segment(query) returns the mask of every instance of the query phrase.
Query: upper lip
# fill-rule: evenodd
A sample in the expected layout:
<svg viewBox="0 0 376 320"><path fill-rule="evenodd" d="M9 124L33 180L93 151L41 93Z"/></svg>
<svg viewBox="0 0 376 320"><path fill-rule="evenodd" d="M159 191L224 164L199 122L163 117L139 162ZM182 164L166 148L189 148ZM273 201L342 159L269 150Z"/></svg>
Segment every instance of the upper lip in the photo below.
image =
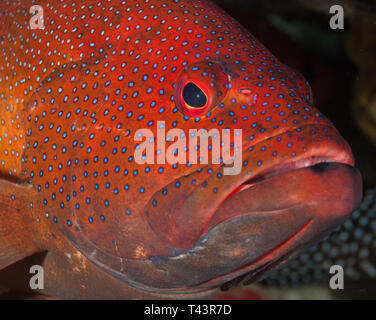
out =
<svg viewBox="0 0 376 320"><path fill-rule="evenodd" d="M254 185L255 184L272 177L276 175L280 175L284 173L299 169L311 167L323 163L335 163L333 162L349 164L347 163L349 162L337 161L332 158L324 157L317 157L314 156L310 157L304 158L297 160L293 160L291 159L287 161L273 166L259 173L241 184L236 188L232 192L225 200L226 200L237 193L242 191Z"/></svg>

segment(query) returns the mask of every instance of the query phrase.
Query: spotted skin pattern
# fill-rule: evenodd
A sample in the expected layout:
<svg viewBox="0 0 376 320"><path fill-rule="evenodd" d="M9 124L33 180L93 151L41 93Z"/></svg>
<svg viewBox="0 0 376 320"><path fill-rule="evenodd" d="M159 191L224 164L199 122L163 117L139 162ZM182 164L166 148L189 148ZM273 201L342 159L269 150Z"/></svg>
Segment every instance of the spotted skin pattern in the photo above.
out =
<svg viewBox="0 0 376 320"><path fill-rule="evenodd" d="M282 64L261 44L231 17L209 1L155 1L149 0L105 1L46 1L44 5L44 30L30 30L28 8L39 3L31 1L3 1L0 5L0 173L6 179L30 184L37 195L29 204L33 219L32 226L43 242L51 242L43 230L53 230L68 239L91 261L132 283L143 277L145 285L162 288L191 286L208 279L207 274L201 275L202 264L190 262L183 266L184 272L166 271L167 267L162 267L153 275L149 269L162 266L167 257L177 256L191 249L207 231L233 214L213 219L218 206L242 183L280 164L289 162L315 164L314 159L331 160L351 165L353 161L350 149L330 123L313 105L310 87L303 77ZM242 129L243 166L241 175L224 177L222 164L136 164L134 154L140 143L133 139L137 130L144 127L157 135L157 121L163 121L165 132L178 127L187 133L189 129ZM201 108L193 108L186 104L181 91L188 82L195 83L205 94L208 102ZM222 257L217 271L210 269L213 278L229 272L235 267L228 264L228 257ZM212 261L205 262L205 257L198 259L208 269ZM244 257L233 263L240 267L244 262ZM231 154L239 153L231 142ZM17 202L17 195L12 194L11 199ZM194 276L186 272L190 267Z"/></svg>

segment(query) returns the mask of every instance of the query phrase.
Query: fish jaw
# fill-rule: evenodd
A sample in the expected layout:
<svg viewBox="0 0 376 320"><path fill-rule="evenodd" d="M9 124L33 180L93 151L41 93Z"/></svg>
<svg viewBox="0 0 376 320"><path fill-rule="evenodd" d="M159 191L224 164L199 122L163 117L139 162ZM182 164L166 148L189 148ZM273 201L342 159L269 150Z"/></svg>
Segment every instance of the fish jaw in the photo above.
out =
<svg viewBox="0 0 376 320"><path fill-rule="evenodd" d="M187 250L193 247L202 236L217 224L224 221L242 214L240 210L237 214L237 206L230 208L226 211L221 208L233 195L255 184L260 180L276 175L302 168L310 167L320 163L341 163L353 166L354 160L350 148L334 127L326 125L308 124L269 138L256 144L243 146L242 163L242 169L240 175L223 176L223 166L216 169L207 177L200 180L200 176L204 175L203 171L196 172L179 180L180 186L177 192L175 181L153 195L145 209L145 213L148 217L148 222L155 233L169 242L172 247ZM176 203L171 203L165 195L166 190L176 192ZM285 207L273 205L273 197L268 200L275 210ZM251 206L257 199L249 198L245 205ZM196 186L192 187L194 181L200 181ZM268 191L266 189L263 198L267 197ZM295 193L291 189L291 198Z"/></svg>
<svg viewBox="0 0 376 320"><path fill-rule="evenodd" d="M308 246L318 241L350 217L352 211L358 207L362 197L362 182L358 170L346 164L331 162L294 170L269 178L242 191L228 199L218 210L212 220L214 225L215 216L225 219L209 230L206 237L217 228L222 229L221 233L231 235L231 245L225 244L223 250L213 238L217 246L214 252L220 252L219 255L231 255L232 266L216 279L211 279L210 284L222 284L224 279L228 280L240 275L247 274L243 282L251 282L256 280ZM250 208L248 199L256 199ZM231 217L224 218L229 212ZM222 260L216 256L215 261Z"/></svg>
<svg viewBox="0 0 376 320"><path fill-rule="evenodd" d="M294 132L306 137L305 143L307 147L304 153L293 158L286 155L258 170L254 169L253 174L223 177L222 183L231 185L217 203L206 195L206 203L213 203L213 213L207 215L209 221L197 221L190 225L190 229L179 229L176 234L195 235L195 239L188 237L171 237L164 232L169 229L160 226L172 224L179 228L183 228L174 219L182 219L179 214L185 215L185 221L189 221L189 214L206 215L206 209L202 200L195 211L183 211L187 204L183 203L181 207L175 206L176 212L167 212L168 207L162 207L163 202L158 197L159 211L149 211L153 231L162 238L169 239L169 249L174 253L167 256L150 254L146 260L124 260L126 273L120 272L102 265L112 275L142 290L164 294L182 294L205 291L236 281L249 282L257 280L327 234L344 221L359 204L362 196L362 183L360 174L353 166L353 157L347 145L334 128L321 125L308 125ZM269 147L294 133L287 132L281 135L268 140ZM187 197L183 196L190 204L194 203L195 190ZM165 212L163 224L158 225L155 221L163 220L157 212ZM246 159L251 162L251 153L257 149L256 144ZM308 135L314 129L316 134ZM207 187L211 185L209 176ZM210 177L217 176L215 171ZM326 139L320 133L325 133ZM184 184L180 187L184 190Z"/></svg>
<svg viewBox="0 0 376 320"><path fill-rule="evenodd" d="M154 269L156 273L169 269L168 275L162 272L160 277L144 277L145 284L161 290L175 290L180 293L195 290L206 290L223 284L237 277L246 277L246 281L251 281L273 269L308 246L320 239L346 220L354 209L359 205L362 195L362 183L360 174L353 166L353 157L347 144L333 127L321 125L307 125L301 128L272 138L267 141L269 147L282 141L289 136L300 135L305 136L306 150L301 154L293 157L286 155L260 169L247 170L238 176L230 176L222 178L222 183L228 186L223 193L221 200L211 199L206 195L206 202L198 201L198 195L202 186L198 186L180 205L173 206L174 212L166 213L167 207L160 208L165 214L163 224L155 223L163 219L155 212L149 212L149 218L153 231L168 240L177 254L166 257L150 257L152 263L149 267ZM267 142L255 145L251 152L244 151L246 161L250 162L254 161L252 152ZM207 180L207 188L212 185L210 179L216 179L216 171ZM162 227L171 223L175 228L171 233L165 234L171 229ZM197 199L199 205L193 208ZM308 135L314 130L316 134Z"/></svg>

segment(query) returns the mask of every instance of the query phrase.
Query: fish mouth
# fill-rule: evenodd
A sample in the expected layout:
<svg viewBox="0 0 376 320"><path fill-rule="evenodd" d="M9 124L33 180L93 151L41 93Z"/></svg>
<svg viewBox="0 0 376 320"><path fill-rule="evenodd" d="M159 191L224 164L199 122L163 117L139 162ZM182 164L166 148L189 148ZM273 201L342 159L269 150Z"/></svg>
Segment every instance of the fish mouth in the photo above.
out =
<svg viewBox="0 0 376 320"><path fill-rule="evenodd" d="M156 288L172 290L176 293L198 290L206 290L226 284L228 286L242 282L254 281L281 264L311 244L316 242L346 220L354 209L358 208L362 195L362 183L360 174L355 168L352 154L348 145L333 127L324 125L307 125L295 130L286 132L255 144L251 150L246 145L242 154L247 164L240 175L222 177L220 181L216 178L220 168L205 179L206 187L201 186L186 191L182 185L182 200L177 200L175 205L163 206L164 219L152 220L154 231L167 239L174 253L164 259L161 268L169 270L168 275L162 274L158 280L150 279L149 285ZM281 150L279 158L271 159L261 168L256 165L264 154L256 150L273 150L277 147ZM210 200L202 190L222 186L220 195ZM295 145L294 152L286 146L285 150L281 143L287 144L293 140ZM188 176L188 181L194 177Z"/></svg>
<svg viewBox="0 0 376 320"><path fill-rule="evenodd" d="M362 194L362 185L359 172L352 166L338 162L322 161L324 159L316 159L311 166L282 166L281 172L275 168L249 180L241 185L227 198L212 217L202 234L210 234L211 230L222 227L226 230L226 224L239 226L239 221L246 222L246 217L249 217L249 222L258 222L254 219L257 215L260 221L267 219L278 219L277 224L270 224L269 233L281 234L281 237L271 238L265 237L265 241L269 240L276 245L268 249L264 245L255 250L249 243L244 247L239 243L232 248L237 251L242 247L244 256L247 248L252 248L257 254L253 253L251 261L233 264L233 269L196 286L207 288L214 286L220 286L224 291L240 284L247 285L262 279L271 271L276 269L295 256L303 249L315 243L345 221L360 203ZM331 186L322 192L328 194L333 185L341 182L347 186L342 195L334 194L330 197L320 199L320 207L307 203L303 204L296 196L289 199L283 196L279 198L287 201L280 207L271 209L258 206L254 209L235 211L227 211L227 209L233 207L243 198L257 197L267 189L271 189L282 181L295 177L311 175L324 183L327 177L332 180ZM282 227L283 223L291 223L290 227ZM236 228L232 228L234 238L236 238ZM313 197L313 202L317 202L318 197ZM333 183L335 177L339 177L337 181ZM266 223L263 229L267 232ZM300 178L292 182L297 183ZM279 186L275 191L280 191ZM261 188L260 190L251 190Z"/></svg>
<svg viewBox="0 0 376 320"><path fill-rule="evenodd" d="M278 177L282 178L286 173L312 168L318 170L329 165L341 164L353 167L354 159L350 147L332 126L317 124L308 124L268 138L255 144L244 145L242 150L243 164L241 173L237 175L222 176L224 165L219 167L206 177L196 172L178 180L181 185L176 198L176 203L171 204L169 200L165 201L161 189L152 197L145 209L149 224L156 234L168 241L172 247L187 250L193 247L204 234L217 225L221 223L242 215L281 209L297 205L299 201L282 201L277 202L269 196L269 203L274 204L269 208L258 202L257 198L266 199L265 195L271 194L268 189L263 189L257 196L254 191L259 185L263 185L272 179ZM248 192L249 197L236 203L232 198L238 198ZM175 181L163 189L165 190L174 189ZM153 209L152 202L158 202L158 207ZM278 156L273 158L274 151L278 149ZM194 187L188 182L199 181ZM295 193L292 185L291 192L292 197ZM265 162L260 166L260 159ZM211 190L215 190L216 194L212 194ZM233 207L228 206L232 201ZM302 173L302 180L310 178L304 178ZM283 189L283 184L278 187ZM278 198L278 193L273 195ZM265 151L259 150L268 150L269 154ZM275 186L277 190L277 181Z"/></svg>
<svg viewBox="0 0 376 320"><path fill-rule="evenodd" d="M203 229L202 234L204 234L217 225L221 223L242 215L249 214L253 214L252 210L249 210L242 213L237 213L234 211L228 210L225 214L221 207L226 206L230 200L243 192L246 193L248 189L253 188L262 183L268 183L269 179L282 177L286 174L303 169L308 169L318 173L325 171L329 166L343 165L347 165L352 168L356 169L349 165L349 161L343 162L335 162L332 158L318 157L314 157L304 158L299 160L275 165L270 168L247 180L234 189L223 201L218 207L211 217L208 223ZM290 203L284 207L293 207L295 204ZM253 212L257 212L260 210L256 210ZM280 211L281 209L275 209Z"/></svg>

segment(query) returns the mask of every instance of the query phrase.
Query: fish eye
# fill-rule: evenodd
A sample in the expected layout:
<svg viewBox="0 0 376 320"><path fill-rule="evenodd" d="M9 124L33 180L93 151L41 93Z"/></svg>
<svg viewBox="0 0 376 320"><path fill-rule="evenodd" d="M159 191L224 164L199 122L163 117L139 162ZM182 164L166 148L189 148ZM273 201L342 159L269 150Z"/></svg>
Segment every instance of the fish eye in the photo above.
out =
<svg viewBox="0 0 376 320"><path fill-rule="evenodd" d="M198 86L191 82L190 82L185 85L185 86L183 90L183 98L186 104L191 107L194 108L202 108L206 105L208 100L205 94Z"/></svg>
<svg viewBox="0 0 376 320"><path fill-rule="evenodd" d="M174 98L175 104L184 115L190 117L201 117L221 103L224 99L229 89L229 76L225 73L223 64L216 61L203 61L191 64L181 71L175 85Z"/></svg>

